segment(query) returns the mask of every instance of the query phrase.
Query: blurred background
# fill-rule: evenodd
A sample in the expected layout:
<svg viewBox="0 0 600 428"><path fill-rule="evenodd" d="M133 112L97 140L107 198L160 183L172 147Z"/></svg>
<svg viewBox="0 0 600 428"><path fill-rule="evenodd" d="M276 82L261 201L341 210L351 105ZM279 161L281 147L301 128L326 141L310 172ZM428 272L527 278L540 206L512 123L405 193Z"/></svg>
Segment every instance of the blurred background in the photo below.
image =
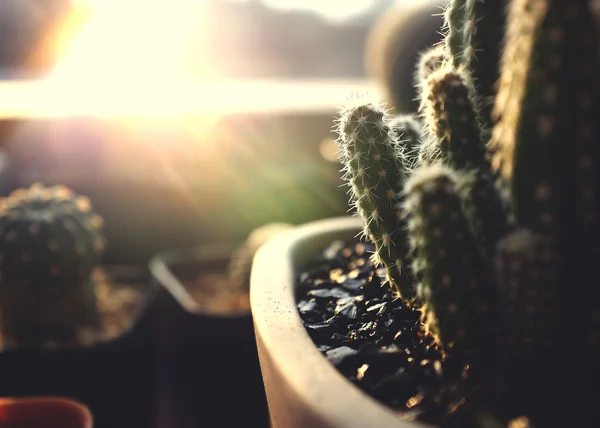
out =
<svg viewBox="0 0 600 428"><path fill-rule="evenodd" d="M272 221L299 223L347 213L346 188L341 188L332 130L333 115L352 93L365 93L382 99L384 90L367 58L379 27L386 18L427 0L0 0L0 194L37 182L66 185L90 197L97 211L105 217L108 242L107 262L142 263L155 252L174 247L244 239L251 229ZM401 64L405 73L413 73L416 54L435 39L442 18L434 15L435 23L417 33L427 33L427 42L408 35L404 43L413 49Z"/></svg>

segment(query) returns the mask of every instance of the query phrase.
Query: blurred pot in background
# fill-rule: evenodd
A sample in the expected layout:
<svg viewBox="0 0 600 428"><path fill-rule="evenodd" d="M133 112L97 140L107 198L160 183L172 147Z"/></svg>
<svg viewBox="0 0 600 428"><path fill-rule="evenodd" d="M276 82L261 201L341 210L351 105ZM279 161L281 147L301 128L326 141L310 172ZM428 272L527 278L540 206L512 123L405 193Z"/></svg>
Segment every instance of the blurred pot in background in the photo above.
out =
<svg viewBox="0 0 600 428"><path fill-rule="evenodd" d="M224 243L167 251L154 257L149 265L154 280L162 285L158 302L161 319L160 331L161 393L159 419L169 421L169 426L175 428L189 428L201 426L242 426L262 428L268 426L268 413L254 336L254 329L249 300L250 271L255 252L268 240L293 227L283 223L271 223L256 229L242 245ZM231 412L223 412L229 405L236 410Z"/></svg>
<svg viewBox="0 0 600 428"><path fill-rule="evenodd" d="M19 189L0 201L0 353L0 396L21 397L52 395L71 397L87 405L95 415L96 427L124 428L133 426L152 427L155 419L156 351L152 322L146 315L146 308L155 295L152 285L135 271L131 274L99 267L105 244L102 228L102 218L93 211L90 199L63 186L46 187L37 184L28 189Z"/></svg>
<svg viewBox="0 0 600 428"><path fill-rule="evenodd" d="M443 24L443 10L448 0L422 0L418 1L400 0L385 13L381 17L374 26L368 40L365 55L367 71L383 88L386 100L394 107L396 113L407 113L416 111L418 107L417 92L414 83L415 70L419 57L423 52L442 40L442 36L439 31Z"/></svg>

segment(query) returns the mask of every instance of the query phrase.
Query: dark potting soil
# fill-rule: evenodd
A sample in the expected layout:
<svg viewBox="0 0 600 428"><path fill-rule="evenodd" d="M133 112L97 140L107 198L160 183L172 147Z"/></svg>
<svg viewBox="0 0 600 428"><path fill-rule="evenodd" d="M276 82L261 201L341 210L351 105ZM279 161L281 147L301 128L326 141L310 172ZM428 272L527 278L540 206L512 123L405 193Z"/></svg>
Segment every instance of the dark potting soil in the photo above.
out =
<svg viewBox="0 0 600 428"><path fill-rule="evenodd" d="M100 320L100 326L81 326L72 342L58 342L49 340L41 345L47 349L57 348L67 348L86 347L118 337L131 327L144 302L146 295L143 290L147 283L132 280L126 281L119 280L101 268L94 270L92 277L95 287L97 307ZM5 347L18 347L19 343L7 343L0 335L0 350Z"/></svg>
<svg viewBox="0 0 600 428"><path fill-rule="evenodd" d="M459 407L471 383L471 368L445 355L421 322L419 309L409 307L394 296L384 279L384 271L376 268L370 257L374 249L371 244L359 243L347 243L336 241L326 249L311 267L300 275L297 291L297 305L300 315L309 334L321 352L344 376L361 389L384 404L396 410L402 418L441 425Z"/></svg>

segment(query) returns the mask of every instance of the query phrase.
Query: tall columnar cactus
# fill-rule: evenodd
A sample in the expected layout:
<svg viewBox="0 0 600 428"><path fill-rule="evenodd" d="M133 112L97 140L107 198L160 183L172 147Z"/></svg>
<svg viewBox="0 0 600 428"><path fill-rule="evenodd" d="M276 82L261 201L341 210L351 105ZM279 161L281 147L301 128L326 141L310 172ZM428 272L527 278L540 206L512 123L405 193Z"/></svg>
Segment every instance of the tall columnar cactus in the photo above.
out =
<svg viewBox="0 0 600 428"><path fill-rule="evenodd" d="M495 113L500 118L491 143L496 150L495 163L510 181L516 217L520 225L556 240L564 267L559 273L560 292L565 306L574 309L565 322L570 323L572 334L596 346L600 346L600 294L592 283L600 276L597 258L600 253L600 230L598 222L598 196L600 151L598 118L600 97L598 52L600 48L599 23L592 1L576 0L570 2L530 1L513 1L510 11L507 44L502 61L502 75ZM583 288L574 294L573 283Z"/></svg>
<svg viewBox="0 0 600 428"><path fill-rule="evenodd" d="M467 68L477 90L477 101L480 105L482 118L487 127L491 125L491 113L496 92L496 82L499 76L499 64L505 27L507 0L467 0L465 6L465 12L463 30L463 40L464 50L463 54L464 64Z"/></svg>
<svg viewBox="0 0 600 428"><path fill-rule="evenodd" d="M566 326L561 315L563 311L563 302L558 292L558 274L561 264L555 242L526 230L519 230L512 233L499 242L496 270L498 279L500 300L505 322L507 343L513 354L528 357L534 357L565 340Z"/></svg>
<svg viewBox="0 0 600 428"><path fill-rule="evenodd" d="M507 0L451 0L448 4L445 15L446 32L445 43L451 64L456 68L464 67L471 78L475 83L477 90L476 98L477 106L481 111L481 119L486 127L491 125L491 112L496 91L496 82L499 76L498 66L501 53L506 17Z"/></svg>
<svg viewBox="0 0 600 428"><path fill-rule="evenodd" d="M401 226L404 214L398 204L406 173L403 149L399 144L398 136L394 130L390 128L390 118L386 111L372 103L358 101L342 110L338 126L340 153L345 169L344 177L351 186L351 200L365 224L365 235L371 238L376 247L376 259L385 265L388 279L400 294L407 297L412 295L412 286L408 270L410 266L408 262L408 246L406 232Z"/></svg>
<svg viewBox="0 0 600 428"><path fill-rule="evenodd" d="M421 109L429 134L421 148L421 157L430 160L439 158L457 171L470 172L471 178L467 183L464 202L469 221L485 254L489 259L493 258L497 241L506 234L509 228L509 219L507 215L507 205L498 186L496 175L492 170L485 144L485 135L482 131L480 118L474 104L475 90L466 74L449 66L444 66L434 72L426 79L423 90L425 95Z"/></svg>
<svg viewBox="0 0 600 428"><path fill-rule="evenodd" d="M64 186L48 187L35 184L30 188L17 190L1 201L0 230L0 327L4 341L21 344L36 345L47 340L72 341L81 326L98 326L98 317L94 288L90 277L104 250L105 243L102 233L103 220L93 212L88 198L77 195Z"/></svg>
<svg viewBox="0 0 600 428"><path fill-rule="evenodd" d="M445 24L446 34L444 46L446 50L453 66L457 68L465 62L463 57L465 48L464 43L464 28L466 17L467 0L453 0L448 2L445 13Z"/></svg>
<svg viewBox="0 0 600 428"><path fill-rule="evenodd" d="M422 274L422 281L417 289L419 295L425 303L425 312L429 326L449 348L468 355L476 353L491 353L493 348L490 344L499 331L496 315L497 292L491 284L489 272L462 209L462 197L458 184L460 176L438 162L415 171L406 186L406 211L411 213L408 223L412 247L416 250L413 269L416 274Z"/></svg>

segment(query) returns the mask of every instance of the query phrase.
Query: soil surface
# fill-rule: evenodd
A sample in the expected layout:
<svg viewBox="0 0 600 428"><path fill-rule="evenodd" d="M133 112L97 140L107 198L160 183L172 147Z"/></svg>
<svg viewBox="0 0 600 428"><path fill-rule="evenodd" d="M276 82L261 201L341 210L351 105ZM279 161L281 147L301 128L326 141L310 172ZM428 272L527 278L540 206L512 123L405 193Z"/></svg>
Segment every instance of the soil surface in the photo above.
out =
<svg viewBox="0 0 600 428"><path fill-rule="evenodd" d="M324 356L352 383L379 401L397 411L400 417L446 428L561 428L569 426L597 426L600 415L598 384L600 377L598 354L576 342L560 344L534 359L520 359L509 353L500 353L484 367L464 364L466 360L444 354L420 321L420 312L395 299L384 279L384 270L376 268L370 257L374 249L371 244L334 242L319 255L309 269L301 273L297 289L297 307L308 333Z"/></svg>
<svg viewBox="0 0 600 428"><path fill-rule="evenodd" d="M405 419L434 423L440 423L460 405L469 384L470 368L444 355L432 336L426 332L420 320L420 313L417 309L409 307L395 297L383 279L384 271L376 269L370 258L373 248L370 244L334 242L323 254L311 268L301 274L297 291L297 306L307 331L323 355L350 381L373 397L395 410Z"/></svg>
<svg viewBox="0 0 600 428"><path fill-rule="evenodd" d="M210 313L221 314L241 313L248 312L250 308L249 294L247 290L240 289L232 286L227 273L223 272L216 272L200 275L194 280L184 280L183 283L188 292L198 306Z"/></svg>

